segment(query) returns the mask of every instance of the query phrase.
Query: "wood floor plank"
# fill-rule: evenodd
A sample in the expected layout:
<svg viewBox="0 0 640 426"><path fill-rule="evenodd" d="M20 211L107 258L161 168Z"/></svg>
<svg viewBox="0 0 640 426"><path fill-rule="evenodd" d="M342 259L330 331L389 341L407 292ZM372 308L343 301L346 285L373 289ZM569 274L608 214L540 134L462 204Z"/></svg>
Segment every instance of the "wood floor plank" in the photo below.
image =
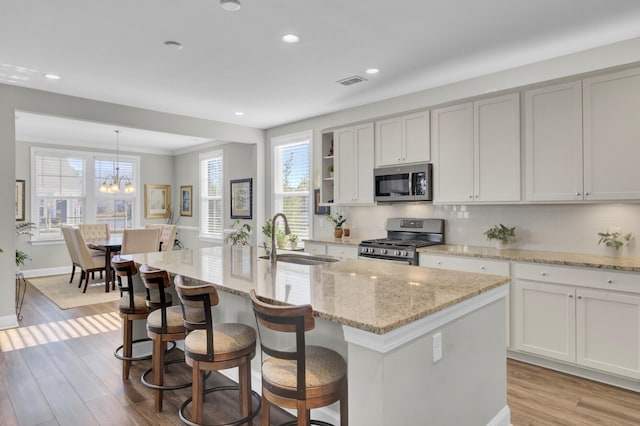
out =
<svg viewBox="0 0 640 426"><path fill-rule="evenodd" d="M5 426L18 426L19 424L11 403L9 399L0 400L0 419L2 419L2 424Z"/></svg>
<svg viewBox="0 0 640 426"><path fill-rule="evenodd" d="M4 360L6 364L5 378L11 402L16 416L20 424L25 426L36 425L46 422L55 418L43 394L19 351L12 351L5 354Z"/></svg>

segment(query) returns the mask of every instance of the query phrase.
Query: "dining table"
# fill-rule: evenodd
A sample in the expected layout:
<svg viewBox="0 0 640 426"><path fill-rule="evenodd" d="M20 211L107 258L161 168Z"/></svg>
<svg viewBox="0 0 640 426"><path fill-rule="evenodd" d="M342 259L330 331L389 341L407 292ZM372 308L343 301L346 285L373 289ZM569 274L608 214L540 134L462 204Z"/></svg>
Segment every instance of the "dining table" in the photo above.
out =
<svg viewBox="0 0 640 426"><path fill-rule="evenodd" d="M89 248L102 251L105 253L105 292L109 292L109 283L111 283L111 289L115 289L115 276L113 282L111 276L111 260L112 256L120 252L122 244L122 236L113 236L108 239L87 240L87 245Z"/></svg>

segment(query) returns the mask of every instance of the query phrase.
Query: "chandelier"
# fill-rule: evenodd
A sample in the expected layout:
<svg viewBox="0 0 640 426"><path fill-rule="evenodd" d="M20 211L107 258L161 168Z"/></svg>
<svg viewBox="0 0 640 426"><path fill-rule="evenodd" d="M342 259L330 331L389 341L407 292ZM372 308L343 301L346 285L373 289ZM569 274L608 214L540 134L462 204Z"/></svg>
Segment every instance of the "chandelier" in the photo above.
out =
<svg viewBox="0 0 640 426"><path fill-rule="evenodd" d="M119 130L115 130L116 136L116 161L114 164L114 171L113 175L107 176L99 188L99 192L114 193L120 192L120 186L122 181L125 181L124 192L127 193L131 193L135 192L135 188L128 177L126 175L120 176L119 173Z"/></svg>

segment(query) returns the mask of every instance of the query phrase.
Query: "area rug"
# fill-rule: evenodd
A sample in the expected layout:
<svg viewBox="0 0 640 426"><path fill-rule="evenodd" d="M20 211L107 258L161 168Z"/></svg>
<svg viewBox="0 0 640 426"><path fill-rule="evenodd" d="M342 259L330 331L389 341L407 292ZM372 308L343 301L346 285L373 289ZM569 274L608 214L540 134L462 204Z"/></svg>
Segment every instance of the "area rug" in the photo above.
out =
<svg viewBox="0 0 640 426"><path fill-rule="evenodd" d="M26 279L28 282L50 300L63 310L83 306L114 301L120 299L120 294L118 290L106 293L105 290L104 278L100 279L97 273L95 279L89 281L86 294L82 292L82 288L78 288L79 273L75 275L73 283L69 283L70 274L57 275L33 278Z"/></svg>

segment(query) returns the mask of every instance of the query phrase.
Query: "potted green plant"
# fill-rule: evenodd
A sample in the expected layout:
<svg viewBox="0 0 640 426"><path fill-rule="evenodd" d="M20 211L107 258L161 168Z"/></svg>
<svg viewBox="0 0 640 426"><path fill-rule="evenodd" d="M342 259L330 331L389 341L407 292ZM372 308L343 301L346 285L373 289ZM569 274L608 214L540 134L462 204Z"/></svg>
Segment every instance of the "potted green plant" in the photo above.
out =
<svg viewBox="0 0 640 426"><path fill-rule="evenodd" d="M250 237L251 229L250 225L247 223L242 224L239 229L235 229L235 226L240 224L240 220L238 219L231 225L234 231L229 234L225 239L225 243L229 244L233 246L240 245L248 245Z"/></svg>
<svg viewBox="0 0 640 426"><path fill-rule="evenodd" d="M498 250L504 248L515 241L515 231L516 227L508 227L502 224L494 226L486 231L484 233L488 240L496 240Z"/></svg>
<svg viewBox="0 0 640 426"><path fill-rule="evenodd" d="M335 166L331 165L329 166L328 167L329 176L332 177L333 177L334 173L334 167Z"/></svg>
<svg viewBox="0 0 640 426"><path fill-rule="evenodd" d="M24 235L32 235L30 231L36 227L35 223L29 222L23 222L16 224L15 228L17 236ZM19 268L25 264L27 260L31 260L29 255L23 251L16 249L16 254L15 252L16 257L15 262L16 260L16 269L19 270Z"/></svg>
<svg viewBox="0 0 640 426"><path fill-rule="evenodd" d="M265 246L270 246L271 242L272 230L273 228L271 219L268 219L262 227L262 233L267 237L266 240Z"/></svg>
<svg viewBox="0 0 640 426"><path fill-rule="evenodd" d="M334 223L334 237L337 238L341 238L343 233L342 225L347 221L347 219L343 217L341 213L338 213L334 216L330 214L325 215L326 219Z"/></svg>
<svg viewBox="0 0 640 426"><path fill-rule="evenodd" d="M299 238L297 234L291 233L287 236L287 239L289 243L291 249L294 250L296 249L299 241Z"/></svg>
<svg viewBox="0 0 640 426"><path fill-rule="evenodd" d="M275 228L276 236L276 243L278 248L283 249L286 247L286 241L287 243L285 231L279 228Z"/></svg>
<svg viewBox="0 0 640 426"><path fill-rule="evenodd" d="M606 232L600 232L597 234L600 238L598 242L598 245L602 244L609 249L609 254L611 257L615 257L619 255L619 250L623 247L629 246L630 243L633 237L632 233L623 234L618 231L611 231L607 230Z"/></svg>

